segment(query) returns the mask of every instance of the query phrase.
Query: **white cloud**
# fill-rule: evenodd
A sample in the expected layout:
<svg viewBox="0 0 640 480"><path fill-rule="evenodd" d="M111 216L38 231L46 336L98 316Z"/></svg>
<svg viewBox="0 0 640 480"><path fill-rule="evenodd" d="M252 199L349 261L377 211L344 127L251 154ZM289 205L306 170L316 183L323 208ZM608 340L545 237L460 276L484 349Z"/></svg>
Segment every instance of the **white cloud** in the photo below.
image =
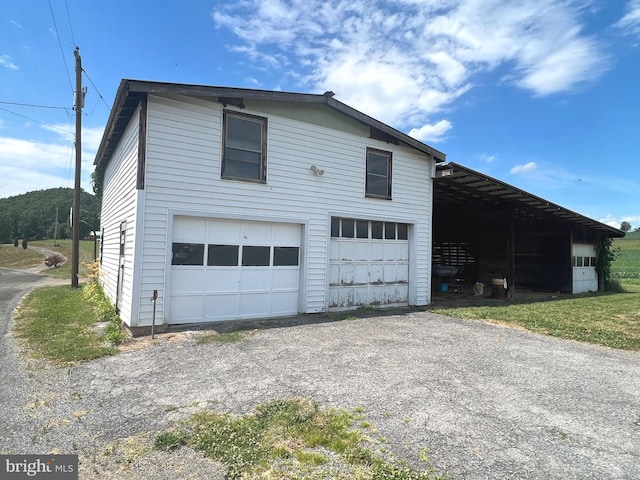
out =
<svg viewBox="0 0 640 480"><path fill-rule="evenodd" d="M441 120L433 125L429 124L425 125L418 129L414 128L409 132L409 136L417 139L423 142L441 142L445 140L444 134L452 128L452 124L447 120Z"/></svg>
<svg viewBox="0 0 640 480"><path fill-rule="evenodd" d="M268 68L299 83L304 88L319 91L332 90L340 100L395 127L415 132L434 122L430 118L436 113L446 109L473 86L475 75L502 67L508 69L509 84L539 96L572 90L584 82L595 80L608 66L607 60L595 39L582 32L581 16L588 14L589 0L522 0L516 3L499 0L454 0L375 2L363 0L243 0L217 6L212 15L215 25L233 32L240 43L228 48L243 51L262 68Z"/></svg>
<svg viewBox="0 0 640 480"><path fill-rule="evenodd" d="M16 195L30 191L58 187L73 187L75 168L75 159L74 136L67 124L51 126L44 128L57 134L59 138L53 141L38 141L9 137L0 137L0 170L3 174L0 178L0 190L2 197L6 197ZM82 175L82 188L91 193L90 174L94 171L93 162L104 128L83 128Z"/></svg>
<svg viewBox="0 0 640 480"><path fill-rule="evenodd" d="M11 70L16 70L20 68L12 61L10 56L8 55L0 55L0 66L4 67Z"/></svg>
<svg viewBox="0 0 640 480"><path fill-rule="evenodd" d="M534 162L529 162L521 165L517 165L511 168L510 173L512 174L516 174L525 175L530 173L536 170L538 165Z"/></svg>
<svg viewBox="0 0 640 480"><path fill-rule="evenodd" d="M639 227L640 227L640 215L629 215L615 216L611 214L607 214L604 218L598 219L600 222L616 228L620 228L621 224L625 221L629 223L632 227L632 231Z"/></svg>
<svg viewBox="0 0 640 480"><path fill-rule="evenodd" d="M640 35L640 0L630 0L626 8L625 14L619 21L614 24L614 26L623 30L623 33L632 35Z"/></svg>
<svg viewBox="0 0 640 480"><path fill-rule="evenodd" d="M497 155L491 154L481 154L480 157L481 160L487 163L492 163L497 159Z"/></svg>

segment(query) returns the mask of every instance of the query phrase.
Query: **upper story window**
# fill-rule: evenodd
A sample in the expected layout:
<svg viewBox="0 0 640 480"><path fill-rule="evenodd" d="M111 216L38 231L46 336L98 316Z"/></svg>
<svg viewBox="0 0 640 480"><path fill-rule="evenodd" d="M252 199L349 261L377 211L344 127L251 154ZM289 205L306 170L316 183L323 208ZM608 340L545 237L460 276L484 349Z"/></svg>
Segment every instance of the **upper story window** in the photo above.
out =
<svg viewBox="0 0 640 480"><path fill-rule="evenodd" d="M392 156L391 152L369 148L367 149L366 170L366 196L388 199L391 199L391 184Z"/></svg>
<svg viewBox="0 0 640 480"><path fill-rule="evenodd" d="M222 178L266 183L266 148L267 118L225 111L224 116L223 139Z"/></svg>

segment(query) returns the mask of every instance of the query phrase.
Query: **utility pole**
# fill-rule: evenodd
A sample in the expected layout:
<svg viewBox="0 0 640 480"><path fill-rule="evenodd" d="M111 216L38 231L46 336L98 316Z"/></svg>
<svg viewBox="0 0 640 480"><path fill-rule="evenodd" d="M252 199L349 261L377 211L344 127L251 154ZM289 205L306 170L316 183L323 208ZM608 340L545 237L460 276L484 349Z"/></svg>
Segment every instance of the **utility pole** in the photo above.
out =
<svg viewBox="0 0 640 480"><path fill-rule="evenodd" d="M59 223L58 220L59 210L57 205L56 207L56 216L55 220L54 239L54 247L57 246L57 241L58 227Z"/></svg>
<svg viewBox="0 0 640 480"><path fill-rule="evenodd" d="M79 255L80 194L81 190L81 166L82 148L81 143L82 111L85 92L82 87L82 61L79 52L79 46L74 49L76 81L75 100L74 108L76 116L75 146L76 150L75 175L72 233L73 231L72 251L72 262L71 285L74 289L78 287Z"/></svg>

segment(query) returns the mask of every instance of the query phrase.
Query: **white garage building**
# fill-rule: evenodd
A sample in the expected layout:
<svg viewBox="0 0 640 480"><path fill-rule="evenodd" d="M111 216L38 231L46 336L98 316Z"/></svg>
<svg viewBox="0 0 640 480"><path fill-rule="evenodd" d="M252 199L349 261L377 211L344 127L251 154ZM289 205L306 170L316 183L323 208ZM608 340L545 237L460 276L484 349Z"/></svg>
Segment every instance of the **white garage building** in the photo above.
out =
<svg viewBox="0 0 640 480"><path fill-rule="evenodd" d="M133 328L152 325L152 292L158 291L156 325L208 322L293 315L352 308L367 305L424 305L430 303L432 198L435 163L446 160L444 154L334 99L332 92L316 95L206 86L122 80L95 162L103 193L101 267L103 287L120 312L122 320Z"/></svg>

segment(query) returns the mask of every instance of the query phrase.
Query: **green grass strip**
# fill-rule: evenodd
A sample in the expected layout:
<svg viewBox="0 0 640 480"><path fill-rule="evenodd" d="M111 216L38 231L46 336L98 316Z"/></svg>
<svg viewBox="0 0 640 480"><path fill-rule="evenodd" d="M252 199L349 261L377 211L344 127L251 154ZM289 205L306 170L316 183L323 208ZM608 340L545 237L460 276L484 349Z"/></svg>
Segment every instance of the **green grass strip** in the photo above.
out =
<svg viewBox="0 0 640 480"><path fill-rule="evenodd" d="M566 299L512 304L497 303L491 306L479 306L455 308L433 308L433 312L459 318L491 320L503 323L521 326L532 331L562 338L598 344L619 349L640 350L640 285L624 284L625 293L600 293Z"/></svg>
<svg viewBox="0 0 640 480"><path fill-rule="evenodd" d="M15 333L25 341L28 349L33 356L46 359L56 364L65 365L113 354L117 351L114 347L106 345L98 333L91 328L96 322L96 311L83 299L81 288L73 289L68 286L36 288L24 298L16 317Z"/></svg>

